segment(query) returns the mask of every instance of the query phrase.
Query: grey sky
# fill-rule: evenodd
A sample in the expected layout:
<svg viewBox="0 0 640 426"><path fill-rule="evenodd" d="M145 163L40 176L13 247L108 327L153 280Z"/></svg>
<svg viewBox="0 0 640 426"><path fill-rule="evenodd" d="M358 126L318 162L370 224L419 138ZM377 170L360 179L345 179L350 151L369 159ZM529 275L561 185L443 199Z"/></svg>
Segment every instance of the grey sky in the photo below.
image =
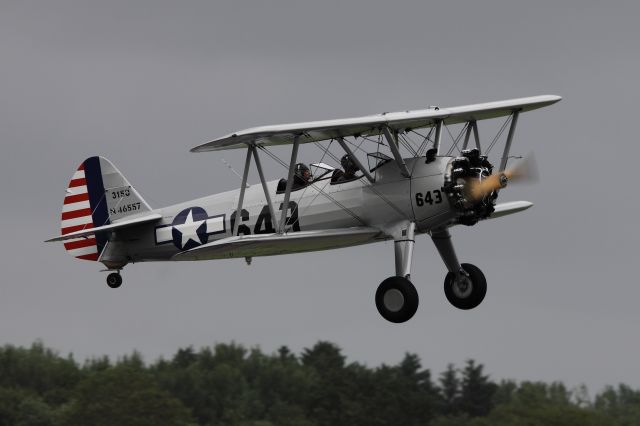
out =
<svg viewBox="0 0 640 426"><path fill-rule="evenodd" d="M0 143L1 233L0 342L27 345L39 338L54 348L83 357L102 354L121 355L137 348L150 360L190 344L196 347L232 340L271 351L283 343L296 351L323 338L338 343L351 361L396 363L406 351L416 352L433 372L471 357L485 364L492 377L585 383L593 390L622 381L640 388L638 325L640 291L636 270L638 260L637 133L639 6L636 2L523 2L325 1L321 2L15 1L0 1ZM257 125L334 118L436 105L451 106L540 94L560 94L565 100L549 108L522 115L513 153L535 152L541 176L539 184L504 190L500 200L530 200L535 207L521 214L452 231L460 259L482 267L489 284L488 296L478 309L464 313L448 305L442 290L445 268L428 237L417 239L412 277L421 296L418 314L406 325L390 325L379 316L372 299L378 283L394 272L392 243L326 252L257 259L248 268L243 260L129 265L124 272L125 285L116 292L107 288L99 264L74 260L58 245L41 242L57 234L64 187L81 160L96 153L110 158L154 207L238 187L240 181L220 161L221 156L240 169L242 152L191 154L188 148L233 131ZM269 162L266 174L277 179L283 171ZM317 151L300 152L312 160Z"/></svg>

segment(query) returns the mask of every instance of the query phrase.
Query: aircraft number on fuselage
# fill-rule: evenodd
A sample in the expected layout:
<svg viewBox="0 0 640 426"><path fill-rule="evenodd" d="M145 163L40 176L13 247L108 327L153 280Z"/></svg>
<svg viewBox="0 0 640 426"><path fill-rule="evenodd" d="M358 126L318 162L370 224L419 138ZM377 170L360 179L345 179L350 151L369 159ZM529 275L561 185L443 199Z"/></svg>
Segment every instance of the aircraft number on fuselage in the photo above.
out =
<svg viewBox="0 0 640 426"><path fill-rule="evenodd" d="M125 213L130 212L137 211L141 209L141 205L140 201L135 203L128 204L122 205L117 207L109 208L109 214L113 215L121 213Z"/></svg>
<svg viewBox="0 0 640 426"><path fill-rule="evenodd" d="M129 197L131 193L129 188L125 188L127 189L117 190L111 191L112 199L116 199L120 198Z"/></svg>
<svg viewBox="0 0 640 426"><path fill-rule="evenodd" d="M264 234L275 233L276 231L273 227L271 216L268 205L262 207L253 229L253 234ZM286 219L286 225L291 226L291 231L296 232L301 231L298 218L298 204L290 200L289 205L289 209L291 213ZM252 230L248 225L243 223L250 221L250 215L248 211L242 208L241 213L241 222L238 226L237 235L252 235ZM235 224L237 211L233 211L230 216L230 229L233 230ZM281 203L279 207L279 211L282 211L283 207L283 203ZM277 219L279 222L279 216L277 215Z"/></svg>
<svg viewBox="0 0 640 426"><path fill-rule="evenodd" d="M442 194L440 190L435 190L431 191L427 191L424 195L420 192L416 193L415 199L417 207L420 207L426 204L432 205L441 203L443 201Z"/></svg>

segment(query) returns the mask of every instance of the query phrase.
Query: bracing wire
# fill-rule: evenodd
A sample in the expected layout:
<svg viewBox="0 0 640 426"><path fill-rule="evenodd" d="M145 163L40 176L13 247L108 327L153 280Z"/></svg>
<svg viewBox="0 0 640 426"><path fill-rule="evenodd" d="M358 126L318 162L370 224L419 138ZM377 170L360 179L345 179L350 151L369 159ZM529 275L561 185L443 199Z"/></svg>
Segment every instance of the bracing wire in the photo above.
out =
<svg viewBox="0 0 640 426"><path fill-rule="evenodd" d="M422 134L412 129L411 132L412 132L423 138L423 140L418 150L418 156L422 156L426 149L430 141L431 136L434 129L432 126L426 136L422 135Z"/></svg>
<svg viewBox="0 0 640 426"><path fill-rule="evenodd" d="M497 134L492 141L487 150L486 152L487 156L491 150L496 143L497 142L511 120L512 119L512 115L510 115L505 121Z"/></svg>
<svg viewBox="0 0 640 426"><path fill-rule="evenodd" d="M419 156L418 155L417 151L415 150L411 144L411 141L407 138L405 134L399 134L399 136L403 142L403 144L408 151L415 157Z"/></svg>
<svg viewBox="0 0 640 426"><path fill-rule="evenodd" d="M454 148L458 150L459 153L461 153L461 149L458 147L458 143L469 125L468 121L463 127L457 137L454 139L451 133L446 125L445 126L446 129L449 134L453 140L453 143L446 155L448 156L453 152Z"/></svg>

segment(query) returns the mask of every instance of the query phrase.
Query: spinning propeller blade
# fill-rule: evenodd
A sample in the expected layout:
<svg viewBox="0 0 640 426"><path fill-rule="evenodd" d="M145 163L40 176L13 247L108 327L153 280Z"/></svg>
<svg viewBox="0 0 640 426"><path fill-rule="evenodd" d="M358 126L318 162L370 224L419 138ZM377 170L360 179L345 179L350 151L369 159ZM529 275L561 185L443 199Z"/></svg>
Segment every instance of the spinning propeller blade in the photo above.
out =
<svg viewBox="0 0 640 426"><path fill-rule="evenodd" d="M534 155L530 154L527 158L523 159L512 167L502 172L495 173L481 180L475 179L468 183L467 189L469 199L475 201L479 200L486 195L492 192L500 189L506 187L508 183L519 182L535 182L538 178L537 168Z"/></svg>

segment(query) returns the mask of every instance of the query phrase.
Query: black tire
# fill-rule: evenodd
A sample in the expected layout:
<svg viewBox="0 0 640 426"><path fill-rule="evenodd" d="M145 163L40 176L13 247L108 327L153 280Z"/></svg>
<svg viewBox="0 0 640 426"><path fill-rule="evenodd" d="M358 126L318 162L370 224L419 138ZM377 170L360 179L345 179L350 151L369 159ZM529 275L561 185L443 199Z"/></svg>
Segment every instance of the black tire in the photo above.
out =
<svg viewBox="0 0 640 426"><path fill-rule="evenodd" d="M376 292L375 298L376 306L381 316L387 320L394 323L402 323L407 321L413 317L417 310L419 302L419 297L414 285L407 279L403 277L394 276L386 279L379 286Z"/></svg>
<svg viewBox="0 0 640 426"><path fill-rule="evenodd" d="M449 302L456 308L464 310L469 310L475 308L482 302L486 295L487 287L486 278L480 269L471 264L464 263L460 265L466 273L467 271L469 281L466 288L460 288L455 282L455 274L449 272L446 277L444 283L444 288L445 294Z"/></svg>
<svg viewBox="0 0 640 426"><path fill-rule="evenodd" d="M122 282L122 278L120 274L118 273L110 273L107 277L106 282L107 280L107 285L111 288L117 288L121 286Z"/></svg>

